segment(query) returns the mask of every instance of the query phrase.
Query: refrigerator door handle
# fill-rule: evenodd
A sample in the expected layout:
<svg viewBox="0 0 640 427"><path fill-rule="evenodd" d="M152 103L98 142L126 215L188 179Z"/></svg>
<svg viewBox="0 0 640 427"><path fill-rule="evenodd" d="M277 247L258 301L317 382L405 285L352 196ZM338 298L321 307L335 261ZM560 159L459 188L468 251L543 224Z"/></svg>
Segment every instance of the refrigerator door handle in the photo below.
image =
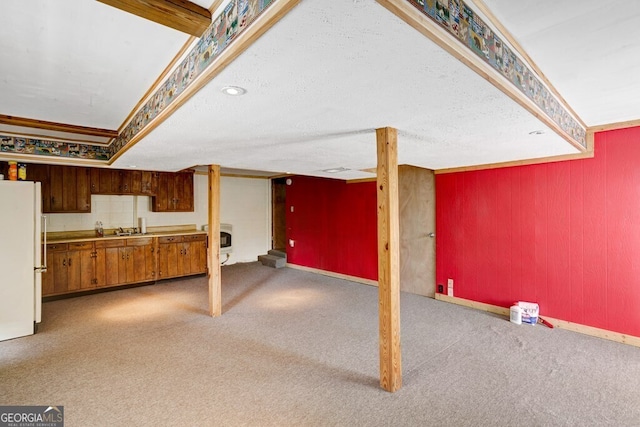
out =
<svg viewBox="0 0 640 427"><path fill-rule="evenodd" d="M43 273L47 272L47 215L41 215L42 232L43 240L43 257L42 262L40 266L36 268L36 272Z"/></svg>

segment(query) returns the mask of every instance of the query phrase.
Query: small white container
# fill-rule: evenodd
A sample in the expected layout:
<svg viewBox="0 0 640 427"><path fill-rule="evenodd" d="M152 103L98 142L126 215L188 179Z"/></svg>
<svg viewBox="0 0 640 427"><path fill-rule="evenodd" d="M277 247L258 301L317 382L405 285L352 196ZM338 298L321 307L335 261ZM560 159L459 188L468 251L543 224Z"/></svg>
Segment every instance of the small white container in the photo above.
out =
<svg viewBox="0 0 640 427"><path fill-rule="evenodd" d="M515 324L520 325L522 324L522 308L517 305L514 305L510 307L510 321Z"/></svg>

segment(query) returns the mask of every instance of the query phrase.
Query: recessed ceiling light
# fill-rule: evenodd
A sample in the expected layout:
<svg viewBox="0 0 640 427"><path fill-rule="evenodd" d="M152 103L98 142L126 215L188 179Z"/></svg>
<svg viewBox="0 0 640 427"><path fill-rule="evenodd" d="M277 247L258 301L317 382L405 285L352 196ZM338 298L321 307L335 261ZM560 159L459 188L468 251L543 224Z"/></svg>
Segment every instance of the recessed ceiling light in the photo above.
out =
<svg viewBox="0 0 640 427"><path fill-rule="evenodd" d="M128 166L131 168L137 168L137 165L132 165L134 164Z"/></svg>
<svg viewBox="0 0 640 427"><path fill-rule="evenodd" d="M531 135L540 135L544 134L544 131L542 130L535 130L528 133Z"/></svg>
<svg viewBox="0 0 640 427"><path fill-rule="evenodd" d="M340 167L336 168L332 168L323 170L323 172L330 173L336 173L343 172L349 170L349 169L343 167Z"/></svg>
<svg viewBox="0 0 640 427"><path fill-rule="evenodd" d="M221 90L224 94L232 96L240 96L246 94L247 90L241 87L235 86L226 86L221 89Z"/></svg>

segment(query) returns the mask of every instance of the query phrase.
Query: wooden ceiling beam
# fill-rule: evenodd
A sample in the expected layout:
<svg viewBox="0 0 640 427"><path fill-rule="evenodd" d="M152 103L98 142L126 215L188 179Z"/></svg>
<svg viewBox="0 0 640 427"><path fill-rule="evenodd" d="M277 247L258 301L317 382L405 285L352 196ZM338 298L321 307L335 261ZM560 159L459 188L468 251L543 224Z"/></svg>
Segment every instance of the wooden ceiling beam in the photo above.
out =
<svg viewBox="0 0 640 427"><path fill-rule="evenodd" d="M116 8L160 24L197 37L200 37L212 22L212 16L209 10L186 0L97 0L100 2Z"/></svg>
<svg viewBox="0 0 640 427"><path fill-rule="evenodd" d="M118 130L103 129L67 124L46 121L0 114L0 124L42 129L86 135L110 138L114 138L118 136Z"/></svg>

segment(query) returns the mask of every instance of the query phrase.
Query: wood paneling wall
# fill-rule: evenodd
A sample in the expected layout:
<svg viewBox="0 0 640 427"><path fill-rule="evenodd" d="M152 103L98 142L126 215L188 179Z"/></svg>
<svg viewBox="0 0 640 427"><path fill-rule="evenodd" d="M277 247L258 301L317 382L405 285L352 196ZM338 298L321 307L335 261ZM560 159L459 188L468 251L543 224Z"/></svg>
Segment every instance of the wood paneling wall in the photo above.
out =
<svg viewBox="0 0 640 427"><path fill-rule="evenodd" d="M286 187L286 204L287 250L288 262L299 265L373 280L377 280L378 274L377 255L376 182L352 183L348 184L342 181L311 177L293 176L291 185ZM295 242L293 247L288 245L289 239Z"/></svg>
<svg viewBox="0 0 640 427"><path fill-rule="evenodd" d="M541 314L568 321L640 337L640 215L640 127L596 133L594 158L546 164L436 175L437 217L437 283L446 286L448 277L454 279L454 296L506 307L518 300L532 301L540 304Z"/></svg>

